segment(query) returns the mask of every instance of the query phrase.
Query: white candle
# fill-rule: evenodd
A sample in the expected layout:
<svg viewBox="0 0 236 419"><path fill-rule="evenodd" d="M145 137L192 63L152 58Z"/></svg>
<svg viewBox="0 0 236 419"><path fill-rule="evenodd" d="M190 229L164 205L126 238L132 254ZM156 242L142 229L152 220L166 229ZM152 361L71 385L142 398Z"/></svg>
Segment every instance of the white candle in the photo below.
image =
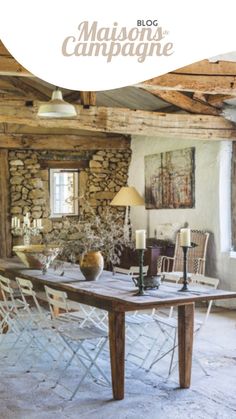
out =
<svg viewBox="0 0 236 419"><path fill-rule="evenodd" d="M146 247L146 230L136 230L136 249L145 249Z"/></svg>
<svg viewBox="0 0 236 419"><path fill-rule="evenodd" d="M14 228L15 226L15 218L17 217L13 217L11 221L11 227Z"/></svg>
<svg viewBox="0 0 236 419"><path fill-rule="evenodd" d="M34 218L33 223L33 227L36 228L37 224L36 220Z"/></svg>
<svg viewBox="0 0 236 419"><path fill-rule="evenodd" d="M191 232L190 228L184 228L180 230L180 246L186 247L190 247L191 245Z"/></svg>
<svg viewBox="0 0 236 419"><path fill-rule="evenodd" d="M16 225L19 229L20 227L20 219L16 217Z"/></svg>

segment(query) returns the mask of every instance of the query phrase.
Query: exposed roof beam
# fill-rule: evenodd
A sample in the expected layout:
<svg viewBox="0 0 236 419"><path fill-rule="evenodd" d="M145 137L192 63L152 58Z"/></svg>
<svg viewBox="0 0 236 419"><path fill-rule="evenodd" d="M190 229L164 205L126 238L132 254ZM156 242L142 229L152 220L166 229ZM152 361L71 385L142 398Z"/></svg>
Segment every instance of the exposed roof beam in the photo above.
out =
<svg viewBox="0 0 236 419"><path fill-rule="evenodd" d="M226 75L230 76L235 76L236 74L236 62L224 61L213 62L209 62L209 60L204 60L197 62L181 68L173 71L175 72L173 73L200 75L220 75L224 76Z"/></svg>
<svg viewBox="0 0 236 419"><path fill-rule="evenodd" d="M156 90L152 90L151 93L165 101L182 109L191 113L203 114L210 115L219 115L219 110L210 105L207 104L198 100L195 100L191 98L180 92L176 91Z"/></svg>
<svg viewBox="0 0 236 419"><path fill-rule="evenodd" d="M23 78L17 77L12 77L6 76L5 78L10 84L18 89L19 89L27 96L31 97L35 100L39 100L46 101L50 98L50 94L49 96L39 90L35 87L27 83L28 79L27 78L25 83L25 80Z"/></svg>
<svg viewBox="0 0 236 419"><path fill-rule="evenodd" d="M193 92L199 92L207 94L217 94L236 95L236 76L214 76L185 75L173 73L168 73L168 74L148 80L136 86L145 88L149 90L173 90Z"/></svg>
<svg viewBox="0 0 236 419"><path fill-rule="evenodd" d="M43 135L36 135L8 134L0 133L0 149L13 149L52 150L65 150L76 151L85 150L114 149L125 149L130 147L130 139L122 135L108 135L102 139L95 134L90 136L82 135L49 135L51 134Z"/></svg>
<svg viewBox="0 0 236 419"><path fill-rule="evenodd" d="M30 77L34 77L34 75L28 71L13 58L14 57L8 56L0 56L0 75L5 76L15 76Z"/></svg>
<svg viewBox="0 0 236 419"><path fill-rule="evenodd" d="M91 91L84 92L86 91L81 91L80 93L81 103L82 105L87 106L95 106L96 104L96 93Z"/></svg>
<svg viewBox="0 0 236 419"><path fill-rule="evenodd" d="M26 125L32 127L52 129L52 128L63 129L78 129L111 133L156 136L192 139L217 139L221 140L226 139L236 140L236 126L230 122L221 117L204 115L176 114L169 114L145 111L135 111L124 108L119 108L91 107L87 110L82 106L76 105L78 116L68 119L39 119L36 114L38 106L32 107L6 106L0 106L0 123L7 123L21 125Z"/></svg>
<svg viewBox="0 0 236 419"><path fill-rule="evenodd" d="M207 99L207 102L210 104L215 106L219 108L222 108L224 100L231 99L232 99L232 96L230 95L224 95L217 94L213 95L209 95Z"/></svg>

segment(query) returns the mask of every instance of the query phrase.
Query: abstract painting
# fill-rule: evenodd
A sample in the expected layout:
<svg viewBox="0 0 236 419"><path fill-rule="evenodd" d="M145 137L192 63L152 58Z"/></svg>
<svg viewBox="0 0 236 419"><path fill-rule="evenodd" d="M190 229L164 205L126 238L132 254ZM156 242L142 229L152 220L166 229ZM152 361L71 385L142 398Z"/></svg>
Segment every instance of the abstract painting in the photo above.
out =
<svg viewBox="0 0 236 419"><path fill-rule="evenodd" d="M195 148L186 148L184 149L170 151L152 155L145 156L145 199L146 209L163 209L186 208L193 208L195 204Z"/></svg>

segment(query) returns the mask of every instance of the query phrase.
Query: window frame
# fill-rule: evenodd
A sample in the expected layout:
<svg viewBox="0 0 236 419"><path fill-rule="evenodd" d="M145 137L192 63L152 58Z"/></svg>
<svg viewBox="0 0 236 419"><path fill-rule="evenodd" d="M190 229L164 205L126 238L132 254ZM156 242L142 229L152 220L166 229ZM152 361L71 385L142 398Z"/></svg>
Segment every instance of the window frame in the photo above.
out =
<svg viewBox="0 0 236 419"><path fill-rule="evenodd" d="M54 213L54 189L55 185L54 180L54 173L62 172L65 173L71 172L75 174L74 197L78 198L79 192L79 170L74 169L56 168L49 168L49 198L50 210L50 214L49 218L52 219L59 219L65 217L74 217L79 215L79 206L78 199L76 199L75 199L74 203L74 207L75 211L72 213Z"/></svg>

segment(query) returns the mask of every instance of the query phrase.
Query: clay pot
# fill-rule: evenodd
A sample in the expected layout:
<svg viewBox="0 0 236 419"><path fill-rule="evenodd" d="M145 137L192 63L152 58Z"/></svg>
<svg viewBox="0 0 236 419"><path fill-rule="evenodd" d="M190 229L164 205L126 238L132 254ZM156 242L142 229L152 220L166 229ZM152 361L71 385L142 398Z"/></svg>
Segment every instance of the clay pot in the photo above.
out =
<svg viewBox="0 0 236 419"><path fill-rule="evenodd" d="M104 266L104 260L102 254L98 251L92 251L83 255L80 262L80 269L86 280L91 281L97 280L101 274L103 270Z"/></svg>

